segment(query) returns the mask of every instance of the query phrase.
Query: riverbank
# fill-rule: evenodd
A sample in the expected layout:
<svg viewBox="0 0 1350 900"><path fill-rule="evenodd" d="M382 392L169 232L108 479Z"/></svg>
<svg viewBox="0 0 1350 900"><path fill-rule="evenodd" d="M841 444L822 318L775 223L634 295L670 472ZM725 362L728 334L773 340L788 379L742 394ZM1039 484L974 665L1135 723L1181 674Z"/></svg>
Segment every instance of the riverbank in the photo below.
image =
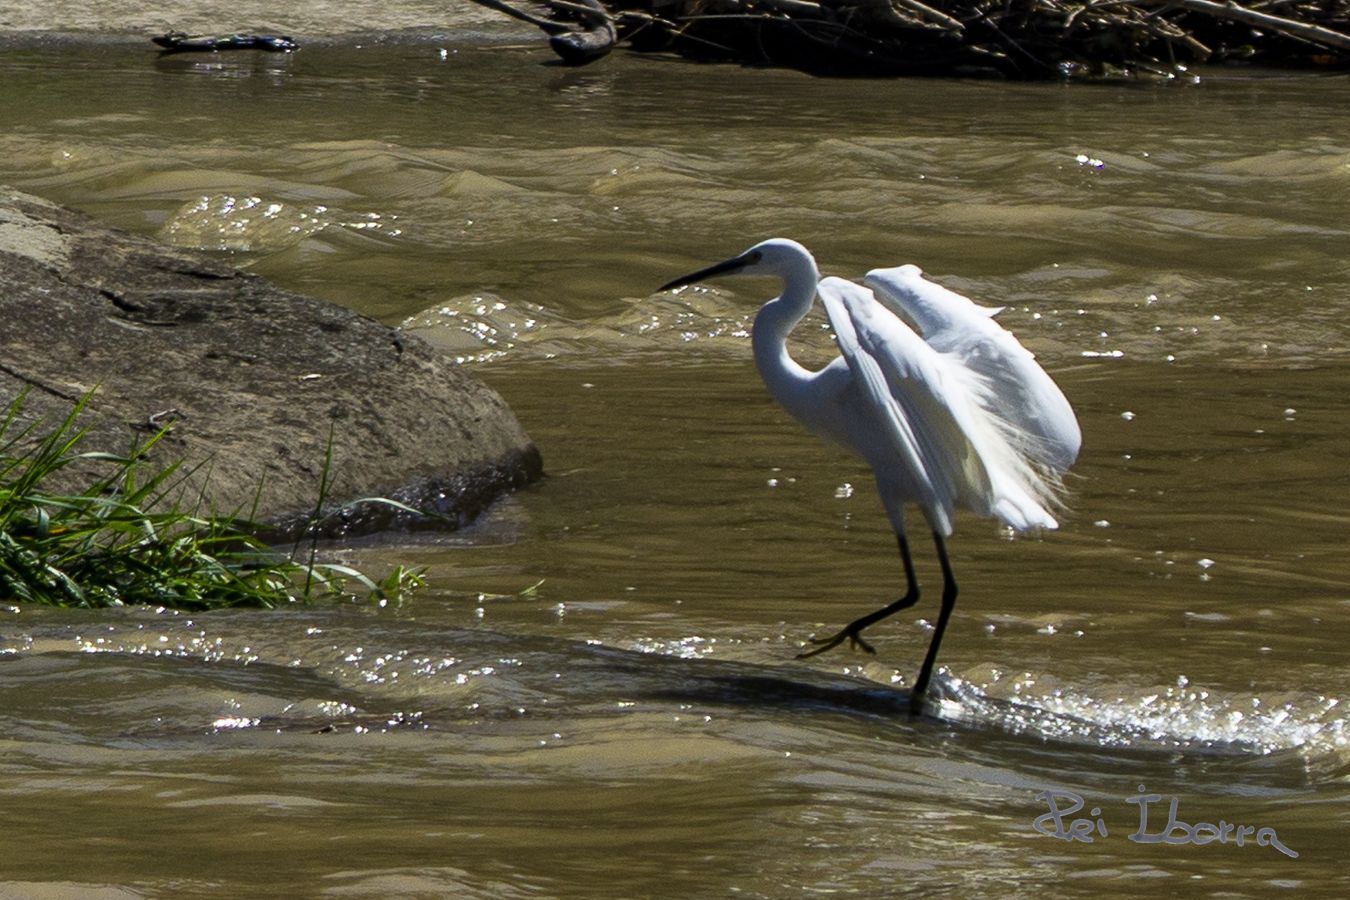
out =
<svg viewBox="0 0 1350 900"><path fill-rule="evenodd" d="M353 0L347 3L328 0L284 7L264 0L243 0L228 4L204 4L181 0L150 3L143 0L113 0L95 4L65 0L37 4L0 0L0 44L52 44L148 41L150 37L172 31L209 35L244 31L286 34L301 40L331 42L341 37L407 35L430 39L439 34L456 35L474 34L498 37L538 34L532 28L470 3L451 3L435 0Z"/></svg>
<svg viewBox="0 0 1350 900"><path fill-rule="evenodd" d="M603 24L612 45L625 43L639 51L671 52L690 58L799 69L816 75L881 77L909 75L987 77L1029 80L1144 76L1174 78L1203 63L1238 63L1277 67L1343 70L1350 66L1350 6L1298 0L1277 5L1206 0L1123 0L1107 3L1063 2L1059 0L821 0L673 0L656 8L642 0L589 0L590 6L560 5L555 15L575 20L577 29L594 35ZM526 12L502 0L475 0L519 18ZM552 34L554 23L535 20Z"/></svg>

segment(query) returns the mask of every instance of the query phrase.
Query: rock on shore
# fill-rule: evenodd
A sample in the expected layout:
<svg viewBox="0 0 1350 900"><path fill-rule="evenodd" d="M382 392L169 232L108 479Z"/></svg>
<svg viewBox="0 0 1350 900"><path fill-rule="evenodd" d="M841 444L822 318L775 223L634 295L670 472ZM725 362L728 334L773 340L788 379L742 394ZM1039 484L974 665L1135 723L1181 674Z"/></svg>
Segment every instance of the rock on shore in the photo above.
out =
<svg viewBox="0 0 1350 900"><path fill-rule="evenodd" d="M333 462L328 498L333 505L371 496L391 497L465 521L499 494L540 477L541 456L501 397L426 343L339 306L288 292L200 252L180 250L102 225L83 215L8 188L0 188L0 396L6 403L26 388L25 416L60 422L83 393L98 389L81 422L90 429L82 448L121 452L170 422L173 429L156 449L156 463L182 458L192 473L183 496L221 514L246 513L277 526L279 537L301 528L316 502L331 432ZM389 508L364 506L327 523L327 531L368 531L388 524Z"/></svg>

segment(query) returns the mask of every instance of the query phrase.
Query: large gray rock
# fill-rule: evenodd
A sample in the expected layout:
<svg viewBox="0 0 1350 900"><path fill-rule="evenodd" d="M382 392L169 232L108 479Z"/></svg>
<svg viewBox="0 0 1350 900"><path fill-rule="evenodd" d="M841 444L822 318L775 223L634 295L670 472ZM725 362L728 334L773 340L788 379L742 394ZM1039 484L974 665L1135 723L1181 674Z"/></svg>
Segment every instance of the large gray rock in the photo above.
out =
<svg viewBox="0 0 1350 900"><path fill-rule="evenodd" d="M333 505L369 496L393 497L464 522L495 497L541 475L540 455L501 397L424 342L333 304L290 293L202 253L180 250L113 229L33 196L0 186L0 399L6 402L27 388L26 413L59 422L85 392L98 390L82 421L91 431L82 447L120 452L172 421L172 430L155 451L157 463L181 457L193 472L184 495L190 503L199 495L217 513L251 513L292 535L315 507L331 428L333 460L328 498ZM327 531L368 531L389 523L385 510L364 506L328 523Z"/></svg>

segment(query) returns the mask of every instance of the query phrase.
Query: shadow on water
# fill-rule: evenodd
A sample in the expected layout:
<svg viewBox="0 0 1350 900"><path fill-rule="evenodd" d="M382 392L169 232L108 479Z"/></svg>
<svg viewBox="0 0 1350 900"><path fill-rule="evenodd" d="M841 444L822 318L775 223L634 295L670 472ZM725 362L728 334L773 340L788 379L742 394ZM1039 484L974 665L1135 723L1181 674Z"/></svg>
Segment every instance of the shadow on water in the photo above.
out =
<svg viewBox="0 0 1350 900"><path fill-rule="evenodd" d="M1009 758L1030 761L1048 753L1052 767L1149 772L1160 766L1235 769L1247 778L1288 780L1291 767L1316 782L1345 768L1344 753L1322 741L1273 746L1256 717L1236 717L1217 730L1207 707L1176 705L1170 717L1148 720L1133 716L1131 703L1086 703L1072 712L1038 703L992 696L943 672L935 678L927 716L911 716L907 689L797 664L770 665L729 659L668 655L584 642L471 629L438 629L420 634L423 649L397 658L418 668L393 689L367 665L356 672L320 657L300 665L272 660L147 654L136 646L111 642L97 653L44 649L4 653L6 684L17 689L37 681L48 708L44 716L97 707L102 723L73 728L140 745L232 732L305 734L423 732L446 734L497 727L528 715L560 722L611 723L631 709L655 714L694 710L726 721L795 723L823 733L854 732L878 735L884 741L1007 765ZM1319 732L1293 715L1276 715L1285 732ZM243 698L237 714L221 713L221 697ZM1343 720L1321 723L1323 733L1341 731ZM368 648L391 635L366 634ZM391 656L370 654L376 668ZM370 652L355 648L346 661ZM477 682L470 695L463 690L467 681Z"/></svg>

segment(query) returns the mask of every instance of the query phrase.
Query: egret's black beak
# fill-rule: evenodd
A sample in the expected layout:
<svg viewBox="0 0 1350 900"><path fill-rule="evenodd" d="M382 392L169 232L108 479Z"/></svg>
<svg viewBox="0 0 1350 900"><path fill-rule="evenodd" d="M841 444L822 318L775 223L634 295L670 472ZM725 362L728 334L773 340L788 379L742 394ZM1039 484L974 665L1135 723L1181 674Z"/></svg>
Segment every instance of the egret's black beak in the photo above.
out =
<svg viewBox="0 0 1350 900"><path fill-rule="evenodd" d="M751 252L710 266L675 279L662 286L658 291L664 291L697 282L720 275L736 273L742 269L759 261L759 252Z"/></svg>

